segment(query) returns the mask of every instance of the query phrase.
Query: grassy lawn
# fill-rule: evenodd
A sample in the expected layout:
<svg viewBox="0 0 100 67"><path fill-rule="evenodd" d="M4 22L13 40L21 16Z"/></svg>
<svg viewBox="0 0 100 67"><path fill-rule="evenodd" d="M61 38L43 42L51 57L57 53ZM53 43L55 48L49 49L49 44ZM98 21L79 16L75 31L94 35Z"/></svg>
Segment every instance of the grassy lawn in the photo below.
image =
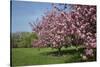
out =
<svg viewBox="0 0 100 67"><path fill-rule="evenodd" d="M81 49L80 47L78 51L76 51L75 47L71 47L69 48L64 48L60 49L62 50L61 54L62 52L61 56L57 56L57 49L47 48L42 48L41 47L40 52L38 48L12 48L12 65L16 66L31 65L35 65L50 64L57 64L61 63L59 64L64 63L78 62L82 62L83 61L80 56L80 53L84 52L83 51L82 47ZM88 61L93 61L97 59L95 59L91 59Z"/></svg>

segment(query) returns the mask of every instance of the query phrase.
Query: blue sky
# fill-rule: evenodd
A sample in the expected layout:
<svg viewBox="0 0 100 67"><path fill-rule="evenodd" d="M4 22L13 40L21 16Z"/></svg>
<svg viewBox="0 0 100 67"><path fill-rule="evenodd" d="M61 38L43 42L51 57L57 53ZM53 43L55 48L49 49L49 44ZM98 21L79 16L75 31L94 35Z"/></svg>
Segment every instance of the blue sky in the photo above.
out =
<svg viewBox="0 0 100 67"><path fill-rule="evenodd" d="M12 32L32 32L32 30L29 24L29 22L33 23L31 22L36 21L37 18L41 18L42 16L43 14L44 16L44 12L47 10L51 10L52 6L51 3L36 2L21 1L17 1L13 0L12 3Z"/></svg>
<svg viewBox="0 0 100 67"><path fill-rule="evenodd" d="M31 32L32 30L29 24L29 22L33 22L34 21L38 18L43 17L41 16L45 13L43 12L48 9L49 10L50 10L52 6L51 5L50 3L35 2L20 1L13 1L12 4L12 32Z"/></svg>

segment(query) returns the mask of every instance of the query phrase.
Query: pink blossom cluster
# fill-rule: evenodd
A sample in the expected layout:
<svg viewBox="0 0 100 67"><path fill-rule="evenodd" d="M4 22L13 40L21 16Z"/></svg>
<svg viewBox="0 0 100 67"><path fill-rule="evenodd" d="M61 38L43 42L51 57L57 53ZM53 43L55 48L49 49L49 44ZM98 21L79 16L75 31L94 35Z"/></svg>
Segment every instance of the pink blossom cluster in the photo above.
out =
<svg viewBox="0 0 100 67"><path fill-rule="evenodd" d="M93 53L92 49L95 48L96 48L96 6L92 6L84 5L85 6L81 5L75 5L74 7L75 11L72 12L72 20L77 30L76 33L84 40L84 44L86 48L86 52L85 50L86 56L89 52L89 55L93 55Z"/></svg>

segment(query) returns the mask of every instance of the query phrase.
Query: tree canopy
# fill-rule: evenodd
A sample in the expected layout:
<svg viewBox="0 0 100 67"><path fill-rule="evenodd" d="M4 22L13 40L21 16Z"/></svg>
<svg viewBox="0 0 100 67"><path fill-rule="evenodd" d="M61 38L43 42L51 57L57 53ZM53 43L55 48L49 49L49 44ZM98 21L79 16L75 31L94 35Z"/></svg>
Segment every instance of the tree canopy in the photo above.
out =
<svg viewBox="0 0 100 67"><path fill-rule="evenodd" d="M71 6L71 10L72 11L68 12L65 10L67 6L65 3L63 8L61 11L60 8L54 5L53 9L45 14L46 15L42 17L42 20L38 21L39 22L35 21L39 24L35 25L32 25L33 32L35 32L37 34L38 38L37 40L33 41L33 46L36 47L48 47L57 48L59 49L64 46L68 46L72 44L73 45L84 45L85 47L85 55L88 56L93 56L93 48L96 48L96 6L92 5L69 5Z"/></svg>

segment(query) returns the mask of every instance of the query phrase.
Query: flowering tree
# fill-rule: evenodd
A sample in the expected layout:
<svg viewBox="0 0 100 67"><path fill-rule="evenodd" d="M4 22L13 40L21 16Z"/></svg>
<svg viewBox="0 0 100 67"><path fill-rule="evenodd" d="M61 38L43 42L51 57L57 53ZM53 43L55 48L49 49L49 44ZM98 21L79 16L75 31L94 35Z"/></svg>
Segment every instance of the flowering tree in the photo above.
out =
<svg viewBox="0 0 100 67"><path fill-rule="evenodd" d="M38 47L36 46L41 47L47 47L58 48L59 52L60 52L62 46L68 45L68 44L70 41L71 40L65 37L71 34L70 33L69 31L71 31L66 29L69 27L68 24L70 25L69 20L68 22L68 18L66 19L67 18L63 15L63 11L62 13L57 11L58 10L52 10L50 13L43 17L42 22L41 20L39 24L36 24L38 25L34 28L33 29L37 34L39 38L36 42L33 43L36 43L32 45L35 47L35 46Z"/></svg>
<svg viewBox="0 0 100 67"><path fill-rule="evenodd" d="M70 12L68 12L65 10L67 5L64 4L64 7L61 11L59 7L56 7L54 4L54 8L44 16L43 16L42 20L38 21L38 22L37 26L36 24L32 25L33 29L33 31L37 34L38 38L39 39L34 42L33 41L33 46L36 47L47 47L58 48L60 54L61 47L65 46L69 46L72 42L73 46L74 44L79 45L77 44L82 45L84 45L86 49L85 51L85 55L88 56L92 56L93 54L93 50L91 49L96 48L96 6L82 5L71 5L71 7L72 7Z"/></svg>
<svg viewBox="0 0 100 67"><path fill-rule="evenodd" d="M85 46L86 50L85 51L85 55L88 56L93 56L93 48L96 48L96 6L92 6L86 5L82 6L84 5L74 5L74 7L75 11L72 11L71 13L72 19L71 17L72 20L71 21L73 24L73 28L75 29L73 29L75 34L76 34L83 39L84 42L83 42Z"/></svg>

